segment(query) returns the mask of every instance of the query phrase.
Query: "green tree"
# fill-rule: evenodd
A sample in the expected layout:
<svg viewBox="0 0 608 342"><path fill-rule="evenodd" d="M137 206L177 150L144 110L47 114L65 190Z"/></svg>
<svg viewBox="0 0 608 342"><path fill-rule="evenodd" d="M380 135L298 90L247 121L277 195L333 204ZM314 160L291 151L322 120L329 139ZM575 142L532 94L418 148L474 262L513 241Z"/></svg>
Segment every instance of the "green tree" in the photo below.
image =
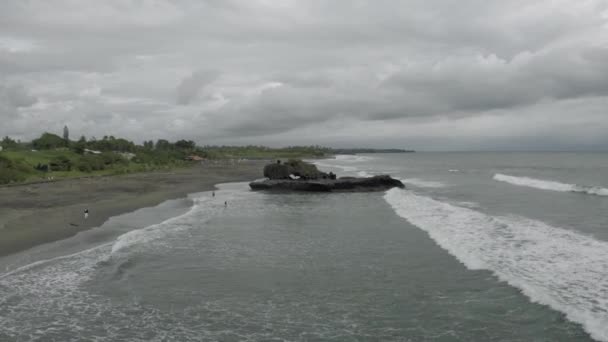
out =
<svg viewBox="0 0 608 342"><path fill-rule="evenodd" d="M7 136L5 136L0 143L0 147L1 146L4 148L14 148L18 146L18 143L14 140Z"/></svg>
<svg viewBox="0 0 608 342"><path fill-rule="evenodd" d="M54 158L49 162L50 171L71 171L72 167L72 162L68 157L64 156L58 156Z"/></svg>
<svg viewBox="0 0 608 342"><path fill-rule="evenodd" d="M143 143L143 147L148 150L152 150L154 147L154 143L151 139L150 141L144 141Z"/></svg>
<svg viewBox="0 0 608 342"><path fill-rule="evenodd" d="M189 140L178 140L175 144L175 145L178 149L187 150L192 150L195 148L195 144L193 141Z"/></svg>
<svg viewBox="0 0 608 342"><path fill-rule="evenodd" d="M57 135L50 133L46 132L41 135L41 137L32 141L32 146L36 149L43 150L48 149L52 149L62 147L66 147L66 141L62 138Z"/></svg>
<svg viewBox="0 0 608 342"><path fill-rule="evenodd" d="M158 139L156 143L155 148L158 150L167 150L171 148L171 143L168 141L164 139Z"/></svg>
<svg viewBox="0 0 608 342"><path fill-rule="evenodd" d="M73 144L72 145L73 151L79 154L84 154L84 152L87 146L87 142L85 136L81 136L79 140Z"/></svg>

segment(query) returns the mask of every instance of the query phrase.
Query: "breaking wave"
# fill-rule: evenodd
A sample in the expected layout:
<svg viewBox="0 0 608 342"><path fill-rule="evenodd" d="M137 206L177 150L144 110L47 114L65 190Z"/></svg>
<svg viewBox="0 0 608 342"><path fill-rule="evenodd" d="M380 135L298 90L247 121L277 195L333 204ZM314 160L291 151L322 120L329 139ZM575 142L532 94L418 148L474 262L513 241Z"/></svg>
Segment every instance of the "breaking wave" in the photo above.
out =
<svg viewBox="0 0 608 342"><path fill-rule="evenodd" d="M372 160L373 158L368 156L354 155L336 155L334 158L335 160L347 162L364 162Z"/></svg>
<svg viewBox="0 0 608 342"><path fill-rule="evenodd" d="M430 181L417 178L408 178L404 179L399 179L404 183L409 184L417 187L432 188L441 188L446 186L444 183L436 181Z"/></svg>
<svg viewBox="0 0 608 342"><path fill-rule="evenodd" d="M513 176L502 174L495 174L493 178L495 180L504 182L515 185L528 187L545 190L564 192L573 192L601 196L608 196L608 188L570 184L547 180Z"/></svg>
<svg viewBox="0 0 608 342"><path fill-rule="evenodd" d="M132 312L141 312L142 315L153 315L157 313L140 305L135 298L132 302L119 304L111 302L105 297L90 293L84 284L108 272L111 281L121 281L138 262L137 248L155 249L166 244L164 240L179 231L192 228L192 219L200 224L201 220L224 209L223 200L236 200L237 192L227 189L218 193L214 202L209 193L192 195L193 204L189 211L160 223L125 233L114 240L76 253L38 261L15 269L0 275L0 340L11 339L29 341L40 340L75 341L90 340L93 335L95 340L104 341L124 340L123 335L137 335L141 332L154 331L156 322L170 322L169 317L162 317L157 320L141 319L140 315L125 315L125 310ZM98 317L104 317L104 327L91 332L90 328L99 326ZM150 338L132 338L127 340L146 341ZM191 335L179 340L194 340ZM124 330L122 324L134 328ZM68 331L70 338L65 338Z"/></svg>
<svg viewBox="0 0 608 342"><path fill-rule="evenodd" d="M324 162L315 161L313 162L317 167L322 168L339 169L345 172L354 172L358 169L357 168L353 166L343 165L336 164Z"/></svg>
<svg viewBox="0 0 608 342"><path fill-rule="evenodd" d="M191 214L199 206L195 205L188 211L184 214L169 219L163 222L143 228L130 231L117 237L111 249L111 253L112 255L128 247L147 243L154 240L160 239L170 231L175 232L184 228L177 220Z"/></svg>
<svg viewBox="0 0 608 342"><path fill-rule="evenodd" d="M308 160L317 166L321 168L333 168L342 170L344 172L356 172L358 169L354 164L365 162L369 161L374 159L372 157L356 155L337 155L332 159Z"/></svg>
<svg viewBox="0 0 608 342"><path fill-rule="evenodd" d="M146 245L152 241L158 241L169 234L171 234L191 228L192 224L191 220L185 219L196 213L200 214L204 212L209 215L213 212L224 207L221 200L216 200L207 193L205 196L190 196L193 202L192 206L186 213L176 216L157 224L125 233L117 238L111 248L111 254L114 254L126 248L141 245ZM223 195L222 200L229 200L235 197L230 191L223 191ZM240 186L242 183L235 183Z"/></svg>
<svg viewBox="0 0 608 342"><path fill-rule="evenodd" d="M608 278L604 275L608 274L608 243L573 231L551 226L543 222L515 216L491 216L472 209L461 207L416 194L409 190L393 189L386 192L385 199L399 215L428 233L436 242L470 269L477 270L483 269L491 271L500 279L519 289L533 301L547 305L565 314L569 320L580 323L593 338L608 342Z"/></svg>
<svg viewBox="0 0 608 342"><path fill-rule="evenodd" d="M372 177L373 175L365 171L359 171L358 173L357 171L357 176L360 177Z"/></svg>

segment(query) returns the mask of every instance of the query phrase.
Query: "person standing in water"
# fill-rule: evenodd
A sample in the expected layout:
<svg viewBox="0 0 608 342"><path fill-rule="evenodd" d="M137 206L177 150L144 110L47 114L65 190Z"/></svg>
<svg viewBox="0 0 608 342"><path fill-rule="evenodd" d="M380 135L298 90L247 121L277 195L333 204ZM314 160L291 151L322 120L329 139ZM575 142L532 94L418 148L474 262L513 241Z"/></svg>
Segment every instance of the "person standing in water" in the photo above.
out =
<svg viewBox="0 0 608 342"><path fill-rule="evenodd" d="M225 207L227 207L227 201L225 201L224 205L225 203Z"/></svg>
<svg viewBox="0 0 608 342"><path fill-rule="evenodd" d="M85 209L84 212L84 217L85 221L87 219L89 214L89 210L87 209Z"/></svg>

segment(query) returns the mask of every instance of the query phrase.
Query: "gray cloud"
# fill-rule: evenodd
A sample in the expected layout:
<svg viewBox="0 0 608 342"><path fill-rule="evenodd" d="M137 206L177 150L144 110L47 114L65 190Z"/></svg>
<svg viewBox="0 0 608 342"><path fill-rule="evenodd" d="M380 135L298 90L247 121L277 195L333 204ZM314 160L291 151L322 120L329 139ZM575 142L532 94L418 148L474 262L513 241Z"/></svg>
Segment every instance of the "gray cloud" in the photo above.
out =
<svg viewBox="0 0 608 342"><path fill-rule="evenodd" d="M406 94L410 93L444 103L446 111L465 111L473 113L484 110L522 106L549 99L563 99L602 95L608 95L608 47L590 47L578 49L558 49L545 52L533 53L525 52L509 60L502 60L493 55L460 60L448 60L438 63L407 68L394 74L384 82L383 86L398 87Z"/></svg>
<svg viewBox="0 0 608 342"><path fill-rule="evenodd" d="M35 97L30 95L22 85L4 85L0 84L0 118L4 126L8 127L12 126L11 121L19 119L19 112L20 108L30 107L38 101Z"/></svg>
<svg viewBox="0 0 608 342"><path fill-rule="evenodd" d="M189 104L192 100L196 98L201 90L210 83L214 81L219 75L219 73L214 71L199 71L192 73L192 75L183 79L181 83L177 87L177 104L184 105Z"/></svg>
<svg viewBox="0 0 608 342"><path fill-rule="evenodd" d="M447 1L406 0L312 1L161 0L134 2L111 0L102 2L58 0L53 2L8 0L0 3L0 86L0 112L10 121L0 127L0 135L15 135L25 140L43 131L68 124L75 135L126 135L136 140L185 137L203 143L268 143L272 144L317 143L340 145L413 145L412 147L475 149L480 146L539 148L564 140L559 146L608 146L600 134L590 134L584 127L606 127L607 118L600 109L608 97L608 3L603 0L576 2L563 0Z"/></svg>
<svg viewBox="0 0 608 342"><path fill-rule="evenodd" d="M21 107L28 107L36 103L37 99L29 94L24 87L19 85L5 86L0 86L0 101L5 104L16 108Z"/></svg>

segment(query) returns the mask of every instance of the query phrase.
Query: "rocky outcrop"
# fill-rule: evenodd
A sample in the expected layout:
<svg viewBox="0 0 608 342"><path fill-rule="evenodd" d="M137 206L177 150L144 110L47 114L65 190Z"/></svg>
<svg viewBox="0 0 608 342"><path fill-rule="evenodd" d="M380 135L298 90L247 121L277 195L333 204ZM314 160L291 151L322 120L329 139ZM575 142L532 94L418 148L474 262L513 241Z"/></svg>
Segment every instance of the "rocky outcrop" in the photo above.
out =
<svg viewBox="0 0 608 342"><path fill-rule="evenodd" d="M383 191L394 187L405 188L402 182L387 175L379 175L377 176L362 178L347 177L336 179L295 180L289 179L270 179L253 182L249 184L252 190L287 191L322 192L347 192L370 191Z"/></svg>
<svg viewBox="0 0 608 342"><path fill-rule="evenodd" d="M319 171L315 165L299 160L289 160L283 164L279 161L274 164L269 164L264 167L264 177L274 180L286 179L290 179L290 175L294 177L310 180L329 178L329 174Z"/></svg>
<svg viewBox="0 0 608 342"><path fill-rule="evenodd" d="M274 180L279 179L289 179L289 170L287 165L283 164L269 164L264 167L263 174L266 178Z"/></svg>

